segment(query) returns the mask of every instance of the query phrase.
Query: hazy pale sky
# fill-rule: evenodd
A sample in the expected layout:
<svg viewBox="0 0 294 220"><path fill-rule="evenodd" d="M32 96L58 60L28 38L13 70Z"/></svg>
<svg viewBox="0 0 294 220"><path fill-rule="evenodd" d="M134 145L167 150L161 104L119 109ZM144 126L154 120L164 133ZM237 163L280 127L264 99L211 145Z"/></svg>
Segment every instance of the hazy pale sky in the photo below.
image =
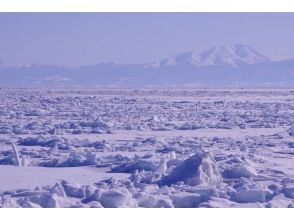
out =
<svg viewBox="0 0 294 220"><path fill-rule="evenodd" d="M194 50L200 52L211 47L227 43L239 43L249 45L260 51L287 57L294 57L294 13L0 13L0 60L9 65L20 65L28 63L70 65L74 66L104 62L127 63L139 63L152 62L182 52Z"/></svg>

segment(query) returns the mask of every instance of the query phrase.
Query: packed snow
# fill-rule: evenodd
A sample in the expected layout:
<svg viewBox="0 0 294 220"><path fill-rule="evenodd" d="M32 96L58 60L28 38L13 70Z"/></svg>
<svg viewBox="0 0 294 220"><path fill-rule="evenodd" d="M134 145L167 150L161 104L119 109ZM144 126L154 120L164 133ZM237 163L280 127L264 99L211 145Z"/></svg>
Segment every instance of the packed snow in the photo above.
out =
<svg viewBox="0 0 294 220"><path fill-rule="evenodd" d="M74 207L112 208L117 207L195 208L200 207L294 207L294 90L288 89L170 89L165 90L153 89L135 90L129 89L51 89L8 89L0 89L0 207L41 207L45 208Z"/></svg>

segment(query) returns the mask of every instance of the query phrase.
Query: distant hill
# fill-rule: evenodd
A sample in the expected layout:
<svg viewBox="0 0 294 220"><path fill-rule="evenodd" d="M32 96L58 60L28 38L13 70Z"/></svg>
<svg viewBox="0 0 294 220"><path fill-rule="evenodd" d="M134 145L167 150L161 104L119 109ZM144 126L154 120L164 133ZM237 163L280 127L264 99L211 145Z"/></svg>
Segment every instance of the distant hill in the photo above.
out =
<svg viewBox="0 0 294 220"><path fill-rule="evenodd" d="M8 67L0 64L0 86L29 87L97 87L101 86L105 87L109 86L122 87L140 88L144 87L173 86L201 87L212 86L272 87L289 87L294 86L294 59L287 59L265 54L257 51L249 46L238 44L224 45L212 48L200 53L191 51L172 56L157 62L145 64L133 64L121 65L110 63L104 63L73 68L64 66L42 65L28 65L21 67Z"/></svg>

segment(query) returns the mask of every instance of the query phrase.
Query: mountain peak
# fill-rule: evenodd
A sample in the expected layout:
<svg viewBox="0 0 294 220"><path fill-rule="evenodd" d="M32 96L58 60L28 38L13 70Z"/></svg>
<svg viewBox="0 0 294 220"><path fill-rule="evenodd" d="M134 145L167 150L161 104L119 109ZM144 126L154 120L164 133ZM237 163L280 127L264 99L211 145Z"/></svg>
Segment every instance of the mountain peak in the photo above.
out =
<svg viewBox="0 0 294 220"><path fill-rule="evenodd" d="M265 62L269 62L277 60L274 56L268 55L258 51L249 46L240 44L225 44L223 45L217 46L200 53L193 51L182 53L165 59L159 62L153 64L150 66L157 67L164 66L187 65L193 65L201 67L202 66L224 66L222 65L236 67L242 65L261 63Z"/></svg>
<svg viewBox="0 0 294 220"><path fill-rule="evenodd" d="M202 61L201 65L223 65L238 66L244 64L252 64L266 62L270 62L272 61L271 57L263 53L257 51L251 47L246 45L238 44L226 44L216 47L214 47L208 50L201 53Z"/></svg>

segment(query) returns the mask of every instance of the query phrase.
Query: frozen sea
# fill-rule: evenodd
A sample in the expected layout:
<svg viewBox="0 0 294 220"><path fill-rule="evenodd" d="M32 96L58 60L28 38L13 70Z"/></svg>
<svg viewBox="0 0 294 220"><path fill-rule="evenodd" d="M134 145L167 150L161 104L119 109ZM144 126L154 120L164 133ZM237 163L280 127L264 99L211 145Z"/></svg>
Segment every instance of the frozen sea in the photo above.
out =
<svg viewBox="0 0 294 220"><path fill-rule="evenodd" d="M41 207L45 208L70 207L151 207L160 208L237 207L294 207L294 89L171 89L144 89L140 90L111 88L105 89L16 89L2 88L0 92L0 207Z"/></svg>

